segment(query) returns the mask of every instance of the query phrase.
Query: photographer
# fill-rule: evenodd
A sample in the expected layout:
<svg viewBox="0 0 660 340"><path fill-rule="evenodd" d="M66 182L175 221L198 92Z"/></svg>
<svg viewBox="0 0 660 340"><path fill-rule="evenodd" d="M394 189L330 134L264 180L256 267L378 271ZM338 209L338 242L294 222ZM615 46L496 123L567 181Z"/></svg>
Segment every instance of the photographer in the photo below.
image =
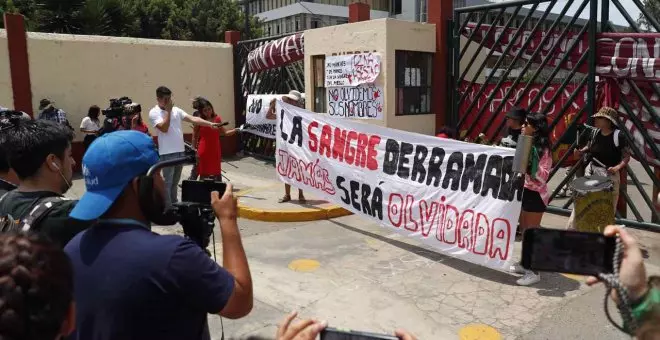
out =
<svg viewBox="0 0 660 340"><path fill-rule="evenodd" d="M160 339L210 339L207 318L208 312L235 319L246 315L252 310L253 300L251 276L237 225L237 203L230 184L221 199L216 191L212 195L212 208L220 222L223 250L223 267L218 266L198 245L178 235L158 235L150 230L150 223L163 216L166 192L165 183L159 171L149 178L144 174L160 160L154 144L150 137L136 131L119 131L101 137L90 148L83 161L87 191L70 215L75 218L97 222L94 226L74 238L65 248L73 263L77 321L74 339Z"/></svg>
<svg viewBox="0 0 660 340"><path fill-rule="evenodd" d="M73 131L64 126L45 120L21 122L3 131L3 148L7 152L9 163L21 182L17 189L9 192L0 198L0 220L9 221L9 229L27 229L45 234L62 247L76 234L87 227L89 223L70 219L68 216L76 202L62 196L71 186L74 162L70 145L73 139Z"/></svg>
<svg viewBox="0 0 660 340"><path fill-rule="evenodd" d="M173 93L167 87L161 86L156 90L157 100L157 105L149 112L149 117L158 137L158 147L160 156L162 160L175 159L182 156L185 150L182 125L182 120L195 125L204 126L214 128L220 128L221 124L208 121L198 117L193 117L174 105L171 97ZM177 166L163 170L165 182L166 198L166 206L170 206L178 201L178 186L182 171L182 166Z"/></svg>

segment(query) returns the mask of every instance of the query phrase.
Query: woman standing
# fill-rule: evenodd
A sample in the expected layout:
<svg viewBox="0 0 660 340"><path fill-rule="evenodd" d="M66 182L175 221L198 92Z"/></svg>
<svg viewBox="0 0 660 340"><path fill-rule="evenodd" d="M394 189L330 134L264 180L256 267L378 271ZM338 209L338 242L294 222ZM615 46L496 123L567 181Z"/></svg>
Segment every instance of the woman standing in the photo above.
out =
<svg viewBox="0 0 660 340"><path fill-rule="evenodd" d="M546 117L542 114L538 113L531 113L527 116L522 130L522 134L533 137L533 145L530 157L527 174L525 175L524 188L522 198L522 210L520 218L520 228L523 233L528 229L539 227L544 213L548 204L550 196L547 185L548 178L552 167L552 162L551 149L549 135L549 128ZM540 273L531 271L523 268L518 262L511 267L511 271L523 275L516 283L525 286L531 285L540 281Z"/></svg>
<svg viewBox="0 0 660 340"><path fill-rule="evenodd" d="M101 128L100 121L99 122L100 108L95 105L88 108L88 115L82 119L80 127L80 131L85 134L83 142L84 150L86 151L90 144L95 140L98 135Z"/></svg>
<svg viewBox="0 0 660 340"><path fill-rule="evenodd" d="M226 132L222 126L218 129L208 127L200 126L198 133L199 138L197 151L198 155L198 163L197 170L201 179L213 179L221 182L221 147L220 138L224 136L230 136L236 134L236 129L232 129ZM214 123L222 123L221 119L214 111L212 104L207 99L200 99L201 107L200 114L201 118Z"/></svg>

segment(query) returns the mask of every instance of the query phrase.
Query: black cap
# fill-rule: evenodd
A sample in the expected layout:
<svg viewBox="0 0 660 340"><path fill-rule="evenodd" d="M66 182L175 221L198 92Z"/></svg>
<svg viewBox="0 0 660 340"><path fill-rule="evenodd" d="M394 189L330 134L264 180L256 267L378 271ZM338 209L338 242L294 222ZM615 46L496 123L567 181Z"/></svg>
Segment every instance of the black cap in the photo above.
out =
<svg viewBox="0 0 660 340"><path fill-rule="evenodd" d="M507 112L506 117L511 119L515 119L521 121L525 121L526 117L528 114L527 110L517 107L513 107Z"/></svg>

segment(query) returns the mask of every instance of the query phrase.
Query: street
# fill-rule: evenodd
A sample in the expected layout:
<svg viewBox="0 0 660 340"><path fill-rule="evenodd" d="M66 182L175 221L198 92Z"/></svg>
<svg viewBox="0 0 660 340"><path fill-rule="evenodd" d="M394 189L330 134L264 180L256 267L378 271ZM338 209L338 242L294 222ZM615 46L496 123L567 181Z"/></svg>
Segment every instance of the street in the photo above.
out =
<svg viewBox="0 0 660 340"><path fill-rule="evenodd" d="M609 324L603 310L604 287L586 287L583 277L543 272L541 282L528 288L515 285L516 276L475 265L443 255L421 244L359 217L352 215L329 220L302 222L264 222L240 219L239 223L254 282L255 302L252 313L241 320L222 320L217 316L208 316L213 339L222 339L222 324L226 339L274 339L277 325L286 313L297 309L302 317L327 320L331 326L380 333L392 333L395 328L405 328L421 339L629 339ZM277 185L272 164L246 157L222 163L225 174L238 189ZM647 270L649 274L660 274L657 252L658 234L633 231L649 254ZM545 214L544 226L560 228L567 218ZM275 206L254 194L246 194L238 199L242 202ZM84 182L78 178L68 196L74 197L84 192ZM153 228L159 233L182 233L179 226ZM218 261L222 265L221 242L216 229L216 252ZM619 321L618 313L611 303L612 316ZM515 255L519 257L520 243L516 242ZM187 166L184 170L184 179L190 170Z"/></svg>

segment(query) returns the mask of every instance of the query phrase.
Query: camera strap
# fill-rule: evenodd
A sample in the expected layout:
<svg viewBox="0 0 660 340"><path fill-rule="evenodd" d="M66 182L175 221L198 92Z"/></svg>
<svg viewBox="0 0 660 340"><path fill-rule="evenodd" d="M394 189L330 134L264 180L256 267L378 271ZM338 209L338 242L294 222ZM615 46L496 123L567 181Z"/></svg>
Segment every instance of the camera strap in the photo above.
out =
<svg viewBox="0 0 660 340"><path fill-rule="evenodd" d="M613 273L609 274L600 273L598 277L607 287L604 302L605 315L611 324L621 331L633 336L638 328L637 320L633 316L630 297L629 293L626 287L622 285L619 279L619 272L623 255L623 244L619 237L617 237L615 250L613 260ZM617 307L622 318L623 322L623 327L614 322L610 314L608 305L609 297L613 292L615 290L619 300L617 303Z"/></svg>

